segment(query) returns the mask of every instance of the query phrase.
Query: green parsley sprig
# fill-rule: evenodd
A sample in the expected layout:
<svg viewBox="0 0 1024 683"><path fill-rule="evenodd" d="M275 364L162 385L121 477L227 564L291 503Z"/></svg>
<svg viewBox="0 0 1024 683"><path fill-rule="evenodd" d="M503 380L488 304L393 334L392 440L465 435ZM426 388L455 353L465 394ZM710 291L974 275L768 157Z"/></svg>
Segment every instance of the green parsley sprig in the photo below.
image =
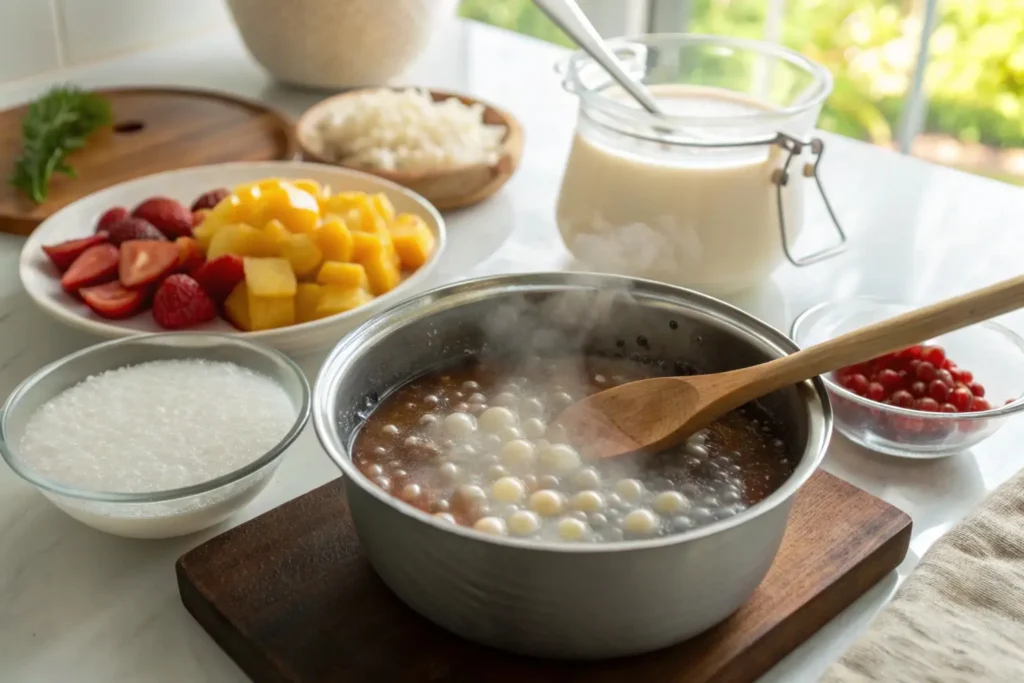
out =
<svg viewBox="0 0 1024 683"><path fill-rule="evenodd" d="M84 146L89 135L101 127L112 124L112 114L109 102L100 96L69 85L55 87L38 99L31 103L22 121L23 153L16 161L11 184L22 190L38 205L46 199L51 177L56 171L75 178L76 173L66 160L69 153Z"/></svg>

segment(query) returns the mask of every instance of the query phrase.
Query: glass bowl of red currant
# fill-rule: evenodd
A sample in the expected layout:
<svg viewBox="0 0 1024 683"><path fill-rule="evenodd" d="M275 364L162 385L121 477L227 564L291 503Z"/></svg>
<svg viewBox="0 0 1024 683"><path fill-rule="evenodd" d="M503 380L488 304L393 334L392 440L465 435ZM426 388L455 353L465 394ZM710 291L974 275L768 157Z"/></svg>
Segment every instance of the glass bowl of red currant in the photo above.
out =
<svg viewBox="0 0 1024 683"><path fill-rule="evenodd" d="M1008 418L1024 410L1024 339L1008 328L995 322L985 322L822 376L833 406L836 430L863 447L886 454L919 458L941 457L968 450L996 432ZM802 313L792 324L791 337L800 347L808 347L872 323L898 315L914 308L911 304L866 298L855 298L821 304Z"/></svg>

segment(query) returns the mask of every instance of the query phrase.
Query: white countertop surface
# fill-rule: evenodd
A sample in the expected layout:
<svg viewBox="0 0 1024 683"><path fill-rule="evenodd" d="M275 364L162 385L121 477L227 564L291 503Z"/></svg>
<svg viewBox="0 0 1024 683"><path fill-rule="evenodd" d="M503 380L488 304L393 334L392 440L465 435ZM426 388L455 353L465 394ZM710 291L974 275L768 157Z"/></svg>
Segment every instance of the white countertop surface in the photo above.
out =
<svg viewBox="0 0 1024 683"><path fill-rule="evenodd" d="M181 607L172 566L179 555L226 528L171 541L141 542L105 536L70 519L0 465L0 681L42 683L233 683L248 680ZM1024 257L1020 226L1024 212L1024 190L935 166L835 136L826 136L828 147L821 173L850 238L851 248L839 258L800 270L784 263L765 287L732 301L784 330L804 308L834 297L864 294L924 302L952 295L1019 273ZM459 257L447 261L443 278L566 267L566 256L553 223L554 202L574 123L575 100L562 91L551 66L564 53L553 46L487 27L456 22L403 81L466 92L506 108L523 122L527 142L521 169L502 192L484 205L449 216L450 237ZM836 435L823 467L907 511L915 521L911 553L901 567L779 664L762 681L797 683L812 681L847 647L935 539L1024 464L1024 422L1016 420L972 452L934 461L900 460L865 452ZM235 33L227 32L0 88L0 107L24 101L54 82L71 81L87 87L167 84L221 89L269 102L295 115L325 94L291 90L274 84L249 57ZM16 271L21 239L0 234L0 398L44 364L98 340L59 325L34 307L22 290ZM268 489L229 524L237 524L328 481L338 473L320 449L310 426L293 446ZM823 213L811 196L807 233L826 231ZM312 377L324 356L300 359ZM1015 313L1003 322L1024 333L1024 317Z"/></svg>

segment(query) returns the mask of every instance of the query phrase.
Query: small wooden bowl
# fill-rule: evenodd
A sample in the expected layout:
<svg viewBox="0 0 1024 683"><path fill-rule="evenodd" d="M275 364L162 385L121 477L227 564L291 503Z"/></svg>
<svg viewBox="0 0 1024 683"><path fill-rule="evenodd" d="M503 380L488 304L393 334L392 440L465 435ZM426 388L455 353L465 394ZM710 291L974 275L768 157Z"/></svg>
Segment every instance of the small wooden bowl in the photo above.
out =
<svg viewBox="0 0 1024 683"><path fill-rule="evenodd" d="M362 89L346 92L326 99L312 106L301 115L296 126L296 136L305 159L324 163L344 166L376 175L415 191L432 203L438 210L449 210L469 206L485 200L499 190L515 172L519 164L523 148L523 133L521 125L513 116L487 103L460 94L431 90L427 91L436 102L453 97L467 104L480 104L484 106L484 123L504 126L506 131L499 158L495 164L471 164L423 170L406 171L402 170L392 171L340 164L322 155L317 126L330 110L343 100L357 96L366 91Z"/></svg>

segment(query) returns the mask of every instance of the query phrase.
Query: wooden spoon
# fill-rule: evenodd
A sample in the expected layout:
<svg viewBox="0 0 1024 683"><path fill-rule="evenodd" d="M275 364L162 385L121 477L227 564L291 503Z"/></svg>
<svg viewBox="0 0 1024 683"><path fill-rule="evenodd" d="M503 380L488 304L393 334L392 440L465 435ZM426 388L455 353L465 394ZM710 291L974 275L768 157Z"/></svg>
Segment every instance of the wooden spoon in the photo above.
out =
<svg viewBox="0 0 1024 683"><path fill-rule="evenodd" d="M780 389L837 369L864 361L991 318L1024 306L1024 275L877 323L867 326L798 352L766 363L728 372L694 376L654 378L627 383L592 395L567 408L557 420L574 442L591 457L611 457L639 451L656 451L678 444L691 434L746 403Z"/></svg>

